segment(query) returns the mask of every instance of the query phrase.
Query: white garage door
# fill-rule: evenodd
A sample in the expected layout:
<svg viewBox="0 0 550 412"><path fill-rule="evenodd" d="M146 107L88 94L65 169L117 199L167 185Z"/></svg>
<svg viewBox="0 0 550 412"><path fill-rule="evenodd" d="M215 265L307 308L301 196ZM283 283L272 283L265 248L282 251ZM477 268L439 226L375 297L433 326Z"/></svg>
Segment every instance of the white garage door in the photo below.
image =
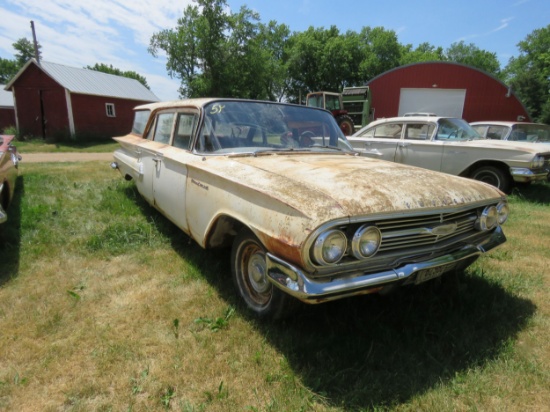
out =
<svg viewBox="0 0 550 412"><path fill-rule="evenodd" d="M399 116L412 112L425 112L434 113L439 116L445 116L462 118L466 91L465 89L424 89L402 88L400 92L399 112Z"/></svg>

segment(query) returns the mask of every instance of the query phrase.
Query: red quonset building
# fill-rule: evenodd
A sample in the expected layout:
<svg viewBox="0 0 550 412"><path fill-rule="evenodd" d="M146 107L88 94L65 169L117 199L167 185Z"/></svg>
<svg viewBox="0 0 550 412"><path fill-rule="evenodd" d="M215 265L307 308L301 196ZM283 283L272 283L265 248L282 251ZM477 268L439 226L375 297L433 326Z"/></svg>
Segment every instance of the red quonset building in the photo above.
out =
<svg viewBox="0 0 550 412"><path fill-rule="evenodd" d="M127 134L131 129L133 121L133 108L137 105L159 101L157 97L137 80L86 69L80 69L43 61L38 62L31 58L12 80L6 85L5 90L13 93L17 129L20 135L28 135L46 138L72 137L83 138L107 138Z"/></svg>
<svg viewBox="0 0 550 412"><path fill-rule="evenodd" d="M399 116L412 112L429 112L437 115L463 118L469 122L485 120L531 121L526 109L510 88L496 78L478 69L466 65L447 62L426 62L402 66L388 71L374 78L367 83L371 96L371 116L375 119Z"/></svg>
<svg viewBox="0 0 550 412"><path fill-rule="evenodd" d="M2 133L6 128L11 127L15 127L16 124L15 119L15 110L14 106L12 93L4 90L4 86L0 84L0 133Z"/></svg>

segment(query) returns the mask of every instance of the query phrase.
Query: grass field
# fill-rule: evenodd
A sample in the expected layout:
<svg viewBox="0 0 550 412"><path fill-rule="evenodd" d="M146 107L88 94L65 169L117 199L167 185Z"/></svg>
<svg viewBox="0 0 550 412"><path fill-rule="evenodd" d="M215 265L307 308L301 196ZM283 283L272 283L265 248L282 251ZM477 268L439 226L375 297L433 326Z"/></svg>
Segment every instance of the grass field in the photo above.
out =
<svg viewBox="0 0 550 412"><path fill-rule="evenodd" d="M550 257L550 184L536 184L511 194L511 216L504 229L509 241L481 258L462 276L453 276L385 296L364 296L316 306L303 306L295 316L278 323L260 322L250 317L237 300L229 275L229 252L202 250L140 198L132 182L126 182L103 162L27 164L22 161L15 201L9 210L9 221L0 231L0 410L13 411L486 411L550 411L550 302L549 283Z"/></svg>
<svg viewBox="0 0 550 412"><path fill-rule="evenodd" d="M113 152L118 147L118 143L111 139L106 139L99 142L97 141L72 141L68 140L60 141L53 141L36 138L28 141L17 140L14 144L18 149L19 152L24 154L29 153L50 153L55 152L59 153L74 152L89 152L100 153Z"/></svg>

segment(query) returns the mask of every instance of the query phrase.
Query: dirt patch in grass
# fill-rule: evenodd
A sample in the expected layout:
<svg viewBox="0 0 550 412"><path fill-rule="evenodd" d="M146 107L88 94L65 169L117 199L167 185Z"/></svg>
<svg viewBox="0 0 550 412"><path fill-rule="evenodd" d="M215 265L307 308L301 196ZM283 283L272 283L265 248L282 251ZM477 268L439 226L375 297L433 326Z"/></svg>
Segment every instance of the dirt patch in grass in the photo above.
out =
<svg viewBox="0 0 550 412"><path fill-rule="evenodd" d="M30 163L59 162L71 162L94 161L109 161L113 160L113 153L98 153L68 152L66 153L35 153L23 154L23 162Z"/></svg>

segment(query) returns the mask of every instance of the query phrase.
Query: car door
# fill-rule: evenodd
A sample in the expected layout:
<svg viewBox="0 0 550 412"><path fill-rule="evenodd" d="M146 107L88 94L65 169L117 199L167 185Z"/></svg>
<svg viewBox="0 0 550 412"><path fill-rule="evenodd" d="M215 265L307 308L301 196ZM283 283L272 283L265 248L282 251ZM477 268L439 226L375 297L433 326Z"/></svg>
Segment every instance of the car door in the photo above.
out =
<svg viewBox="0 0 550 412"><path fill-rule="evenodd" d="M135 152L140 172L140 178L135 181L140 194L151 204L155 205L153 185L153 179L156 172L158 158L162 156L161 151L170 141L171 131L173 126L175 115L175 111L165 111L156 114L154 119L146 135L146 139L136 147Z"/></svg>
<svg viewBox="0 0 550 412"><path fill-rule="evenodd" d="M188 233L188 225L185 205L187 185L188 169L187 165L197 156L190 152L192 137L195 129L198 117L196 113L190 112L177 112L174 117L174 125L173 132L168 145L159 148L153 160L152 182L155 207L161 211L168 218L184 231Z"/></svg>
<svg viewBox="0 0 550 412"><path fill-rule="evenodd" d="M395 157L397 146L401 139L403 124L402 122L393 122L389 123L385 123L365 129L365 131L355 136L348 137L348 140L354 149L370 157L391 161L395 161Z"/></svg>
<svg viewBox="0 0 550 412"><path fill-rule="evenodd" d="M441 166L444 142L432 138L436 127L434 123L418 122L408 122L404 124L403 139L397 145L395 157L396 162L437 171L441 171Z"/></svg>

